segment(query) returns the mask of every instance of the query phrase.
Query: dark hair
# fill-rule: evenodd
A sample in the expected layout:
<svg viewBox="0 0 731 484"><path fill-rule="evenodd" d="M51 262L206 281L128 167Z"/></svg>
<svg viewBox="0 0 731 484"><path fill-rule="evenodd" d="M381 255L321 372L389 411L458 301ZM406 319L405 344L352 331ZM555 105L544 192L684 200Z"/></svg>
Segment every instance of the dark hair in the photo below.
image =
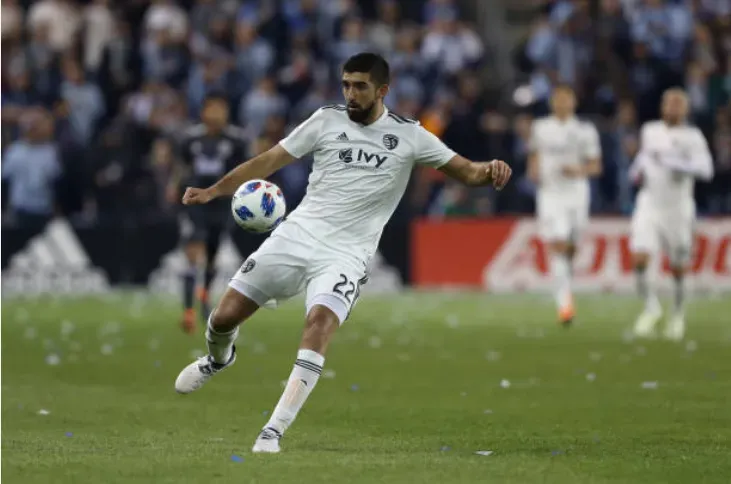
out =
<svg viewBox="0 0 731 484"><path fill-rule="evenodd" d="M380 55L372 53L359 53L349 58L345 63L343 67L343 72L351 73L356 72L370 74L371 80L378 86L390 83L390 69L386 60Z"/></svg>

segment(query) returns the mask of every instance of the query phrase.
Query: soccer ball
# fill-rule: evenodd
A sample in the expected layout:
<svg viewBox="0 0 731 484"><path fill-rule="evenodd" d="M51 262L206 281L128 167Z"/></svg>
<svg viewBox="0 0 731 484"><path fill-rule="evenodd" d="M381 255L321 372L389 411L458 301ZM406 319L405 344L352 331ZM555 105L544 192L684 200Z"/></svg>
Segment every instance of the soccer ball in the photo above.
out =
<svg viewBox="0 0 731 484"><path fill-rule="evenodd" d="M255 179L244 183L238 188L233 196L231 207L233 216L237 224L245 230L256 233L264 233L273 230L282 220L286 212L286 203L281 189L276 185L265 180Z"/></svg>

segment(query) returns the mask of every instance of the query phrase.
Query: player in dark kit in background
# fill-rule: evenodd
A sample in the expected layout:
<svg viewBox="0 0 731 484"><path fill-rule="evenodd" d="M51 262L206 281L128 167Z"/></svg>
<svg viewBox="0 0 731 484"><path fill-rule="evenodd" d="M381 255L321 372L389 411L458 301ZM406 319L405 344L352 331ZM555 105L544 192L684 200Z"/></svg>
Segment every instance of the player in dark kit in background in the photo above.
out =
<svg viewBox="0 0 731 484"><path fill-rule="evenodd" d="M177 171L176 186L186 185L207 186L214 183L246 157L246 145L242 130L229 124L229 102L224 96L210 95L205 100L201 115L202 123L191 127L185 132L180 144L180 164ZM219 246L222 233L228 228L230 219L230 199L225 197L210 204L185 207L184 212L191 222L192 232L183 234L184 249L189 267L182 273L184 312L182 323L183 329L190 334L196 330L196 313L194 307L196 293L199 301L202 320L206 321L210 312L208 291L215 276L215 259ZM196 290L196 284L201 267L203 267L203 285Z"/></svg>

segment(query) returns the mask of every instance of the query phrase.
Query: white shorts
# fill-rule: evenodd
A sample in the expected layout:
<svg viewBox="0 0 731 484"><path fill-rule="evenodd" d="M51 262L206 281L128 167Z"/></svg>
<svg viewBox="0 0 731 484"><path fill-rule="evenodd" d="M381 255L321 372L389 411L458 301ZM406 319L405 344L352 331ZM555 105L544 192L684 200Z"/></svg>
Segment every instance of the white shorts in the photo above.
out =
<svg viewBox="0 0 731 484"><path fill-rule="evenodd" d="M673 267L684 266L690 262L693 242L695 219L695 209L672 211L656 210L644 199L638 197L637 204L632 216L631 227L630 246L633 253L640 253L657 254L662 250L666 253Z"/></svg>
<svg viewBox="0 0 731 484"><path fill-rule="evenodd" d="M589 219L589 203L583 199L563 200L539 195L537 199L537 211L540 237L547 242L566 242L577 243Z"/></svg>
<svg viewBox="0 0 731 484"><path fill-rule="evenodd" d="M347 319L360 294L360 288L367 280L366 269L368 263L324 247L321 243L297 226L285 222L248 258L229 282L229 286L251 299L260 306L276 304L306 291L306 310L307 314L316 305L322 305L333 311L338 317L341 324Z"/></svg>

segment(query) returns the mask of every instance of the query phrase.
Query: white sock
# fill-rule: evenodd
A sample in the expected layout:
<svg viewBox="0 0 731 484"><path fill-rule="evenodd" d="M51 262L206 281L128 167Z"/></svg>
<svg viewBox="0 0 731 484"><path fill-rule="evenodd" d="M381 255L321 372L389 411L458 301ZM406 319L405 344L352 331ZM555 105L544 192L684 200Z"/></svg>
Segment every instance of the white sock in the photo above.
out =
<svg viewBox="0 0 731 484"><path fill-rule="evenodd" d="M232 355L233 345L238 335L238 327L229 332L221 333L214 331L211 326L210 317L209 318L205 335L209 353L215 363L222 364L228 363Z"/></svg>
<svg viewBox="0 0 731 484"><path fill-rule="evenodd" d="M568 258L565 254L553 253L550 256L550 267L554 285L554 295L557 307L562 308L569 304L571 299L571 265Z"/></svg>
<svg viewBox="0 0 731 484"><path fill-rule="evenodd" d="M640 297L644 300L645 306L645 311L655 313L661 311L659 300L655 292L646 267L636 268L635 271L637 279L637 287Z"/></svg>
<svg viewBox="0 0 731 484"><path fill-rule="evenodd" d="M297 359L283 393L270 418L265 427L272 427L282 435L295 419L299 411L314 388L320 376L325 359L323 355L311 350L299 349Z"/></svg>

